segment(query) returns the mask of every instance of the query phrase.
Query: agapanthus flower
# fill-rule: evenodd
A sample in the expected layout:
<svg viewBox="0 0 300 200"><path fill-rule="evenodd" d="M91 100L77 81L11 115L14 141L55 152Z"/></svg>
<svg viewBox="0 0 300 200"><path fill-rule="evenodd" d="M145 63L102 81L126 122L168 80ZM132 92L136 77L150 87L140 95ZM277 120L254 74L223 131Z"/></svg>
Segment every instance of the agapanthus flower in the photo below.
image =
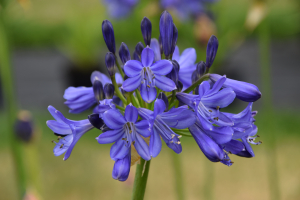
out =
<svg viewBox="0 0 300 200"><path fill-rule="evenodd" d="M66 160L69 158L72 151L75 145L78 141L85 133L94 128L94 126L90 123L88 119L77 121L70 120L64 117L62 113L57 110L52 106L49 106L48 109L51 114L54 118L56 120L49 120L47 121L47 125L55 134L59 136L59 141L54 143L56 143L56 144L53 150L55 156L59 156L66 152L64 158L62 159Z"/></svg>
<svg viewBox="0 0 300 200"><path fill-rule="evenodd" d="M151 159L149 152L149 148L147 144L142 137L149 137L150 135L149 124L147 120L138 121L138 110L132 104L128 104L130 105L126 106L124 116L116 109L111 109L103 113L103 120L106 125L110 130L107 131L99 135L100 136L96 138L99 144L115 143L111 148L110 156L114 160L121 159L125 157L130 149L131 145L133 145L138 153L143 159L147 160Z"/></svg>
<svg viewBox="0 0 300 200"><path fill-rule="evenodd" d="M140 0L104 0L104 2L107 6L107 8L108 12L111 17L119 19L125 17L130 14L135 6L139 1Z"/></svg>
<svg viewBox="0 0 300 200"><path fill-rule="evenodd" d="M157 92L155 86L161 89L161 90L169 92L176 89L175 83L170 79L164 76L169 73L172 69L172 63L167 60L161 60L154 63L154 53L152 49L147 47L142 51L141 58L141 62L136 60L131 60L127 61L124 67L124 72L129 78L125 80L122 87L125 91L129 92L133 91L139 87L143 100L149 103L156 99Z"/></svg>
<svg viewBox="0 0 300 200"><path fill-rule="evenodd" d="M193 109L194 109L201 123L206 129L210 129L213 123L219 126L231 126L235 123L218 109L226 107L232 103L236 96L234 92L231 88L227 88L220 90L223 84L227 79L224 77L216 82L210 90L210 85L208 81L203 81L199 87L198 95L189 94L183 93L177 93L176 97L180 101L188 105Z"/></svg>
<svg viewBox="0 0 300 200"><path fill-rule="evenodd" d="M84 111L88 109L97 103L98 100L95 97L94 90L93 92L93 87L70 87L66 89L63 97L66 99L65 104L70 108L69 112L72 113L79 113ZM94 84L95 79L100 80L103 86L107 83L111 83L111 80L104 74L100 72L96 71L94 71L91 76L91 83ZM122 84L123 80L122 76L118 73L117 72L115 76L117 84Z"/></svg>
<svg viewBox="0 0 300 200"><path fill-rule="evenodd" d="M154 104L154 111L149 110L144 108L139 108L139 115L144 119L149 120L152 130L150 138L150 142L149 146L150 150L150 156L155 157L160 153L162 145L161 138L163 139L167 146L173 150L177 154L181 153L182 147L179 139L181 136L173 132L171 128L185 129L190 126L194 123L196 119L193 111L189 110L187 106L177 107L179 108L173 108L167 112L163 112L166 110L166 106L163 100L157 99Z"/></svg>

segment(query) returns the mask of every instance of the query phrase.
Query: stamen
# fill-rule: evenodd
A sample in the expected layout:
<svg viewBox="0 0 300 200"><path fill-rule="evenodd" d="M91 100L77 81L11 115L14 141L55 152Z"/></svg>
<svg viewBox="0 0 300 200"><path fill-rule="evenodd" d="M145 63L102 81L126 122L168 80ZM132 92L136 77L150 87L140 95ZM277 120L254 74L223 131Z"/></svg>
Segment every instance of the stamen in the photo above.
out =
<svg viewBox="0 0 300 200"><path fill-rule="evenodd" d="M170 141L171 145L173 142L174 141Z"/></svg>
<svg viewBox="0 0 300 200"><path fill-rule="evenodd" d="M147 85L148 88L150 88L150 85Z"/></svg>
<svg viewBox="0 0 300 200"><path fill-rule="evenodd" d="M212 110L209 110L209 112L212 112Z"/></svg>
<svg viewBox="0 0 300 200"><path fill-rule="evenodd" d="M63 148L64 144L61 144L60 149Z"/></svg>
<svg viewBox="0 0 300 200"><path fill-rule="evenodd" d="M176 137L180 138L183 137L181 136L183 135L180 135Z"/></svg>
<svg viewBox="0 0 300 200"><path fill-rule="evenodd" d="M179 142L178 140L177 144L181 144L180 140Z"/></svg>
<svg viewBox="0 0 300 200"><path fill-rule="evenodd" d="M219 110L220 108L220 106L217 106L216 109Z"/></svg>
<svg viewBox="0 0 300 200"><path fill-rule="evenodd" d="M175 136L175 134L171 134L172 140Z"/></svg>

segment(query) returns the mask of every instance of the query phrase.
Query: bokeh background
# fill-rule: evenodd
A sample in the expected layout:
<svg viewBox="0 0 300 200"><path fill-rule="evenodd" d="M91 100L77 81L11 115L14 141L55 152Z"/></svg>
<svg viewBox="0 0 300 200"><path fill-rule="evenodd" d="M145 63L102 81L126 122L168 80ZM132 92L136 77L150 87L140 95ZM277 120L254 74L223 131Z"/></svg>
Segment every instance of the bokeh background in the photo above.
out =
<svg viewBox="0 0 300 200"><path fill-rule="evenodd" d="M145 16L152 20L153 31L152 35L157 38L159 34L159 18L161 11L158 1L142 0L135 7L130 15L117 20L111 17L103 3L98 0L54 0L50 1L26 0L0 0L0 12L4 26L0 27L0 32L6 31L10 57L14 92L16 99L16 110L29 110L35 127L33 136L29 142L18 143L26 174L26 192L24 199L32 200L37 199L130 199L135 169L133 166L129 179L125 182L119 182L111 178L113 163L109 156L110 145L99 145L95 140L99 133L95 130L89 131L77 144L69 160L63 162L62 157L55 157L52 152L54 144L50 142L56 138L46 125L45 121L53 118L47 111L48 104L54 106L71 119L86 119L90 111L75 115L68 114L68 108L64 105L63 93L68 86L91 86L89 76L92 71L99 70L105 73L104 57L107 50L101 33L101 24L104 19L109 19L114 25L117 48L124 41L133 53L136 43L143 40L140 30L140 21ZM182 21L171 8L174 20L179 32L178 44L180 51L191 46L197 50L197 62L205 59L206 42L213 33L219 40L219 49L212 70L217 73L224 74L228 77L257 84L263 94L261 99L254 103L254 110L259 110L256 123L262 144L253 148L256 156L250 159L231 156L234 163L231 167L208 161L192 138L182 138L183 151L180 155L183 177L184 199L201 199L208 200L219 199L242 200L264 199L300 200L300 134L300 105L300 0L221 0L216 3L207 5L207 13L200 16ZM0 199L7 200L19 199L15 168L10 139L12 134L7 121L7 110L3 101L5 88L0 84ZM152 160L145 199L177 199L175 181L176 174L174 170L171 150L163 146L161 154ZM247 104L236 100L228 109L236 113L240 112Z"/></svg>

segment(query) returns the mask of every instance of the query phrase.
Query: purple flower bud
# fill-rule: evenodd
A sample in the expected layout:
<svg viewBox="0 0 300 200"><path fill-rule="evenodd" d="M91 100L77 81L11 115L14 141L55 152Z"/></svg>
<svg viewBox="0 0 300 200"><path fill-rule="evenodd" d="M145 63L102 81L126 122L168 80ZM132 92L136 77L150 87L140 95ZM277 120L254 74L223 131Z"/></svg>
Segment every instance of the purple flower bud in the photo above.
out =
<svg viewBox="0 0 300 200"><path fill-rule="evenodd" d="M20 111L18 115L18 119L16 121L14 125L14 131L17 138L24 142L30 142L31 138L32 139L34 131L33 124L30 112L26 111Z"/></svg>
<svg viewBox="0 0 300 200"><path fill-rule="evenodd" d="M92 114L88 116L88 119L91 124L96 128L100 130L101 130L102 126L103 128L104 123L102 119L100 117L99 119L99 114L97 113L93 114Z"/></svg>
<svg viewBox="0 0 300 200"><path fill-rule="evenodd" d="M228 87L233 89L236 94L236 97L241 100L247 102L254 102L261 98L261 93L257 87L253 84L245 82L235 80L227 78L223 85L223 87ZM210 74L210 80L214 82L218 81L219 79L223 77L223 76L216 74Z"/></svg>
<svg viewBox="0 0 300 200"><path fill-rule="evenodd" d="M93 90L95 98L97 101L98 104L99 102L100 101L104 99L104 95L103 86L101 81L97 79L95 79L93 83Z"/></svg>
<svg viewBox="0 0 300 200"><path fill-rule="evenodd" d="M216 36L212 35L208 42L207 46L206 57L206 67L209 68L210 68L213 63L218 49L218 44L219 46L218 40Z"/></svg>
<svg viewBox="0 0 300 200"><path fill-rule="evenodd" d="M166 106L165 112L169 111L168 110L169 104L167 96L164 94L166 93L160 92L158 96L158 100L159 99L163 100Z"/></svg>
<svg viewBox="0 0 300 200"><path fill-rule="evenodd" d="M151 39L152 25L150 20L146 17L144 17L141 23L141 29L145 44L147 45L145 46L150 46Z"/></svg>
<svg viewBox="0 0 300 200"><path fill-rule="evenodd" d="M119 50L119 56L123 64L125 65L125 64L129 59L130 61L130 52L127 46L124 42L122 42L120 47Z"/></svg>
<svg viewBox="0 0 300 200"><path fill-rule="evenodd" d="M142 42L140 42L136 45L135 50L135 51L140 58L141 56L141 54L144 48L144 46Z"/></svg>
<svg viewBox="0 0 300 200"><path fill-rule="evenodd" d="M107 99L111 99L113 98L115 89L113 84L107 83L106 85L105 83L104 90L105 98Z"/></svg>
<svg viewBox="0 0 300 200"><path fill-rule="evenodd" d="M183 88L183 83L182 85L181 81L178 81L176 84L177 90L176 88L177 92L181 92Z"/></svg>
<svg viewBox="0 0 300 200"><path fill-rule="evenodd" d="M205 62L201 61L197 64L196 70L197 72L199 77L202 77L205 73L206 69L206 65Z"/></svg>
<svg viewBox="0 0 300 200"><path fill-rule="evenodd" d="M173 80L174 83L177 84L179 77L179 73L180 67L177 61L173 60L172 61L173 68L172 70L169 74L165 75L172 80Z"/></svg>
<svg viewBox="0 0 300 200"><path fill-rule="evenodd" d="M105 62L108 72L111 77L115 75L116 71L116 62L114 54L110 52L108 52L105 57Z"/></svg>
<svg viewBox="0 0 300 200"><path fill-rule="evenodd" d="M131 158L131 152L132 151L128 150L129 153L122 159L117 159L115 162L112 173L112 177L117 180L122 181L126 181L129 175L130 170Z"/></svg>
<svg viewBox="0 0 300 200"><path fill-rule="evenodd" d="M172 46L173 42L173 35L174 31L173 30L174 28L173 21L172 17L169 12L165 11L161 14L159 26L161 39L163 49L164 53L167 58L171 55Z"/></svg>
<svg viewBox="0 0 300 200"><path fill-rule="evenodd" d="M160 54L163 54L163 49L161 36L160 34L159 39L159 44L160 50Z"/></svg>
<svg viewBox="0 0 300 200"><path fill-rule="evenodd" d="M200 77L198 73L197 74L197 70L195 70L192 74L191 80L192 78L192 84L194 84Z"/></svg>
<svg viewBox="0 0 300 200"><path fill-rule="evenodd" d="M141 61L141 59L139 55L138 55L136 51L134 51L133 55L133 59L139 61Z"/></svg>
<svg viewBox="0 0 300 200"><path fill-rule="evenodd" d="M177 43L178 35L178 30L175 25L174 23L173 26L173 35L172 44L171 53L172 55L174 51Z"/></svg>
<svg viewBox="0 0 300 200"><path fill-rule="evenodd" d="M102 31L104 40L107 46L108 50L114 54L115 54L115 48L116 50L115 44L115 40L113 27L110 21L106 20L104 20L102 24Z"/></svg>

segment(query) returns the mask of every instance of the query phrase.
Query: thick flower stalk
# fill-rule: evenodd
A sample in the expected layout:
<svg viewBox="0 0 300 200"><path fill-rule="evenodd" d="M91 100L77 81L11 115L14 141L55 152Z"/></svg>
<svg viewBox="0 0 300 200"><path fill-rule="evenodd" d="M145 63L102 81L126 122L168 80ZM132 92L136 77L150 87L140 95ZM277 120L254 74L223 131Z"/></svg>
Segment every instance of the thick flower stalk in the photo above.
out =
<svg viewBox="0 0 300 200"><path fill-rule="evenodd" d="M92 87L68 88L65 92L66 103L72 113L78 113L88 109L94 105L96 106L86 120L76 121L67 119L52 106L48 108L55 120L46 121L49 127L59 139L54 148L54 155L58 156L65 153L64 160L68 159L75 145L84 134L93 128L99 129L99 134L96 138L99 144L113 143L109 154L114 163L112 174L113 178L120 181L127 180L132 165L137 164L133 199L143 199L151 159L156 158L163 149L163 142L177 154L181 154L184 144L180 142L181 137L192 136L205 156L212 162L220 162L228 166L233 164L228 154L233 154L243 157L254 157L254 152L250 144L258 145L262 142L255 142L257 130L254 117L258 111L252 111L253 102L261 98L261 93L255 85L231 79L221 75L208 73L214 62L219 44L218 39L213 35L207 45L206 62L202 61L196 62L196 51L192 47L185 50L180 54L176 45L179 34L171 16L168 12L164 11L161 16L159 26L160 34L157 38L151 38L152 24L148 18L142 19L141 30L145 44L138 42L132 55L133 60L131 60L129 48L122 42L118 53L123 66L119 65L116 51L113 26L107 19L103 23L103 34L108 50L105 61L110 78L99 72L94 72L91 76ZM236 98L249 103L245 110L237 114L222 112L224 108L231 104Z"/></svg>

